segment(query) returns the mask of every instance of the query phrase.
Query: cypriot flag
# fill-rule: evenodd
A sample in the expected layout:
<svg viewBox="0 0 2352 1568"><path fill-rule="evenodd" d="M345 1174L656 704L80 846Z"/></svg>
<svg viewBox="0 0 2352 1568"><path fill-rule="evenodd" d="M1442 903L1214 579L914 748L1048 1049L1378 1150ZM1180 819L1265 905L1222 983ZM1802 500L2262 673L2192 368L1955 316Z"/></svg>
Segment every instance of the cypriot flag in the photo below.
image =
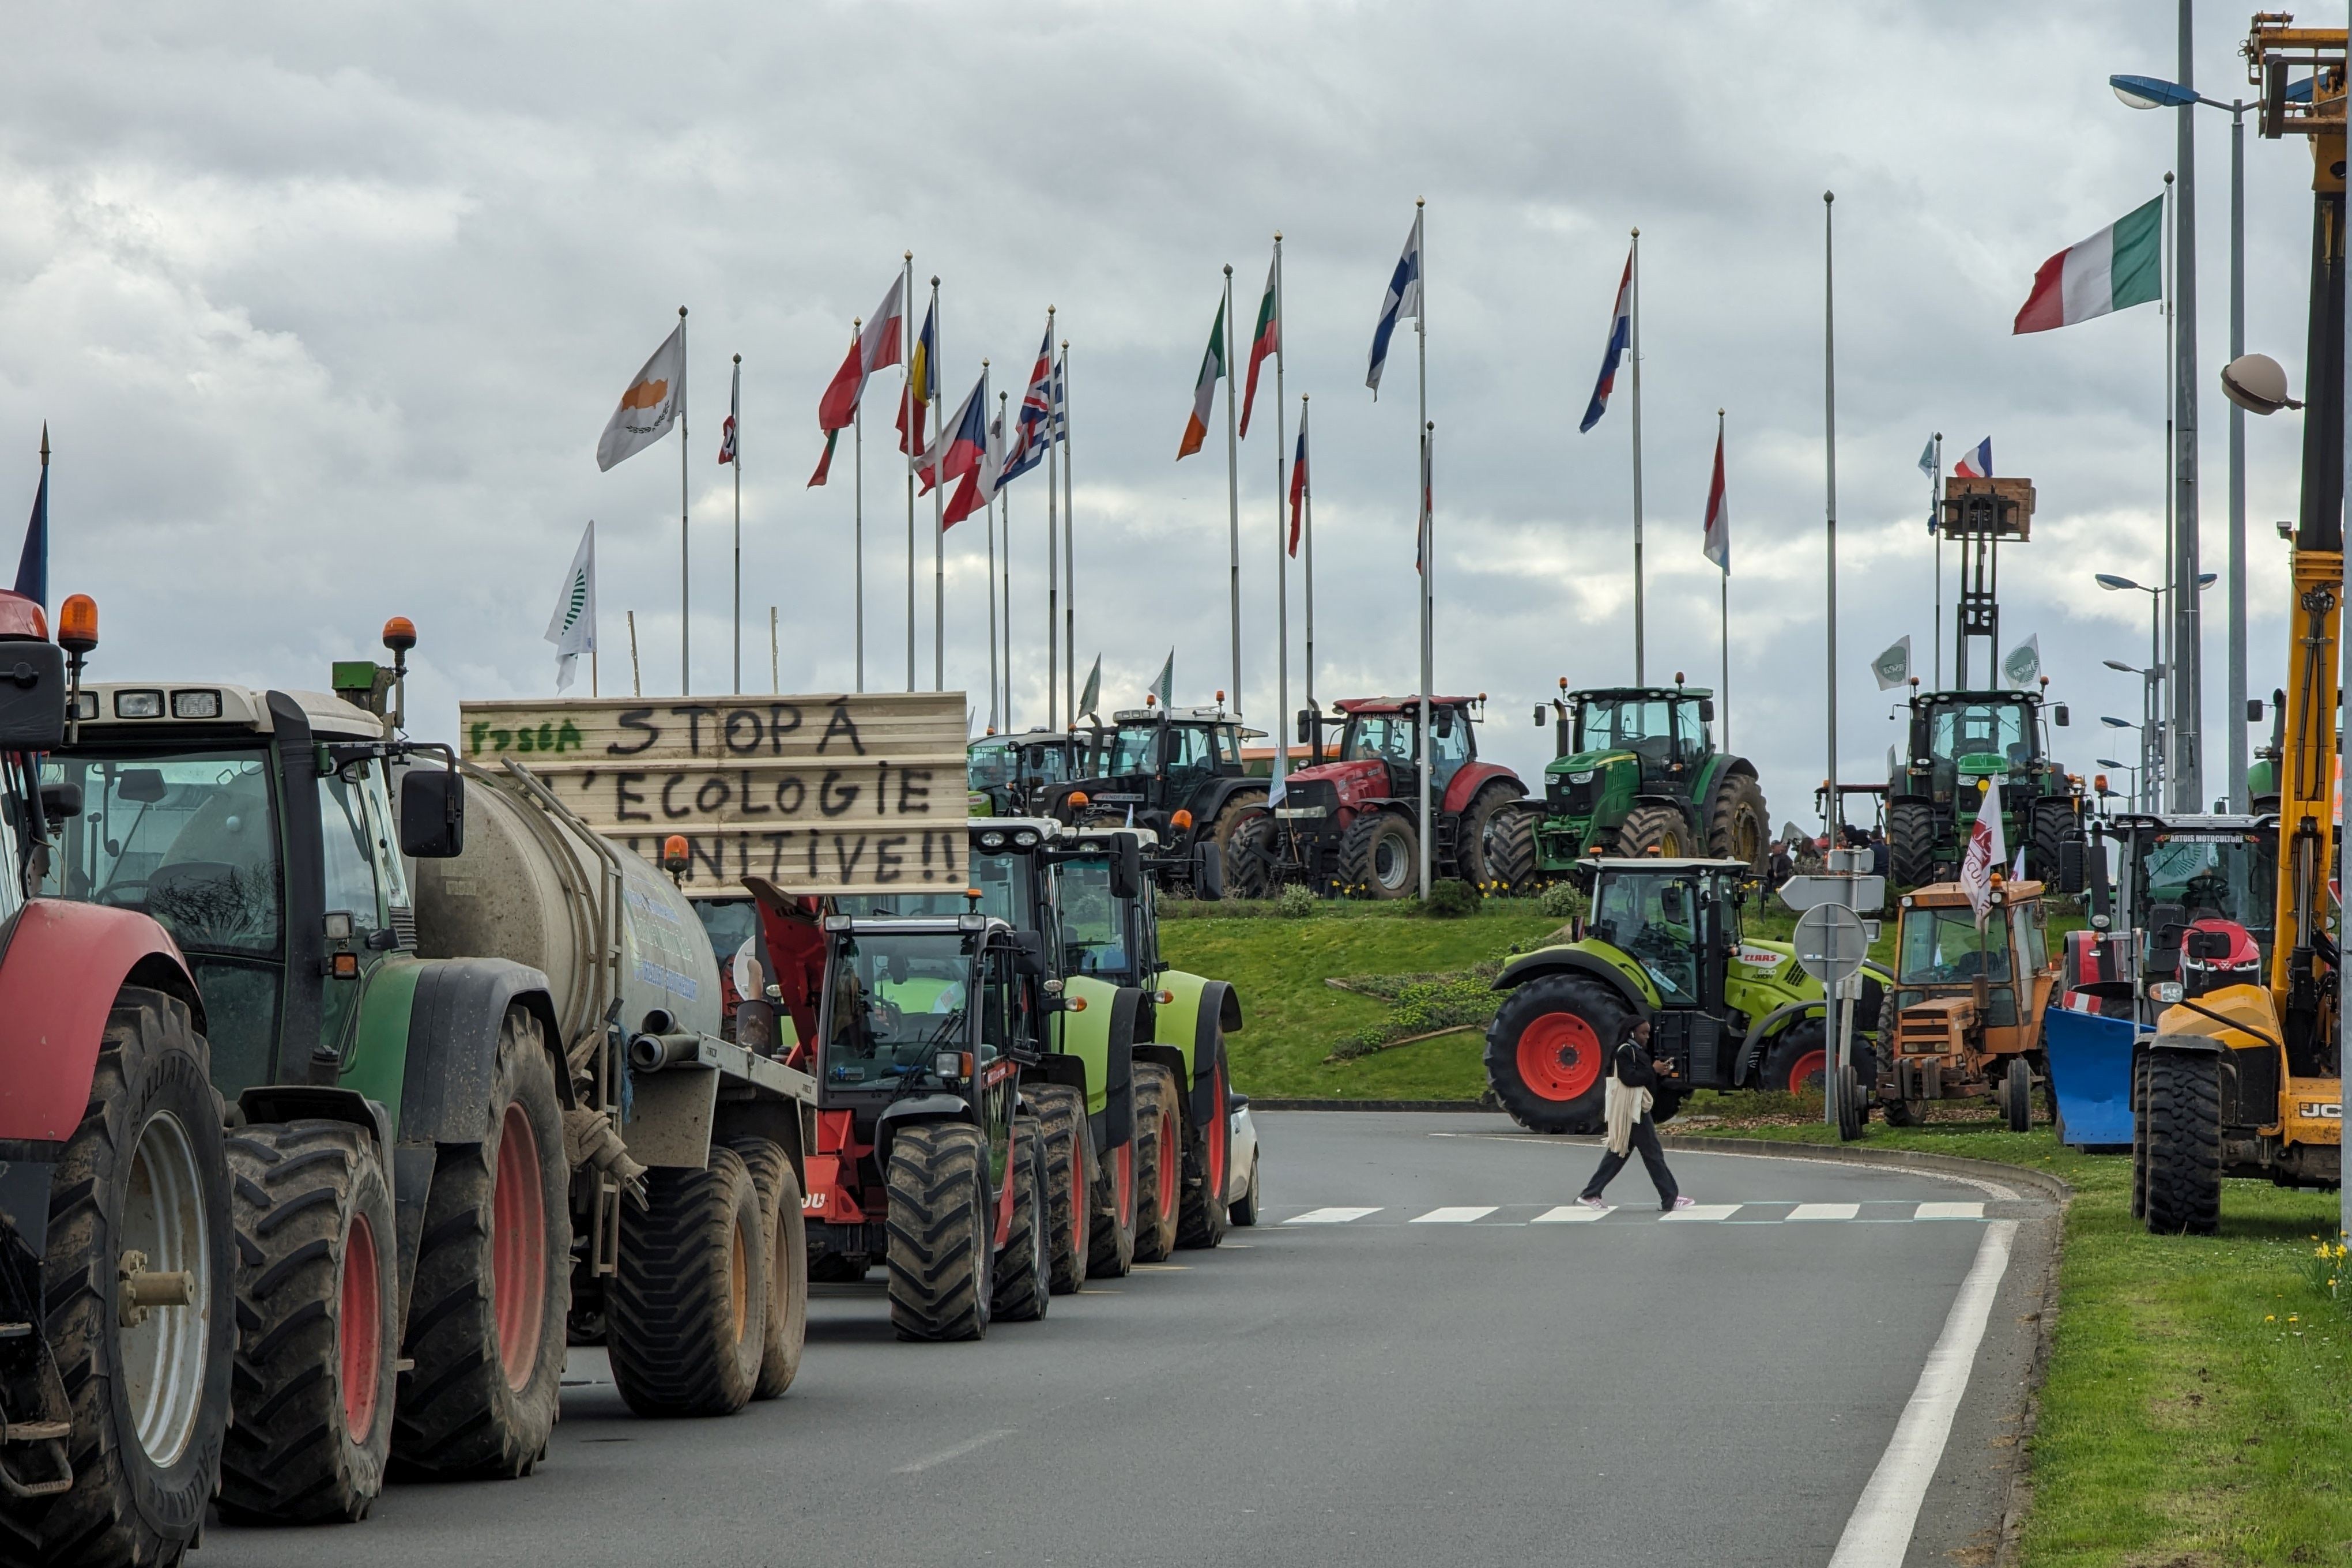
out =
<svg viewBox="0 0 2352 1568"><path fill-rule="evenodd" d="M679 416L684 405L684 320L633 379L599 439L596 454L600 470L606 470L657 441Z"/></svg>
<svg viewBox="0 0 2352 1568"><path fill-rule="evenodd" d="M556 647L558 654L557 690L560 694L574 681L578 656L595 650L594 535L593 519L587 527L562 584L544 637Z"/></svg>

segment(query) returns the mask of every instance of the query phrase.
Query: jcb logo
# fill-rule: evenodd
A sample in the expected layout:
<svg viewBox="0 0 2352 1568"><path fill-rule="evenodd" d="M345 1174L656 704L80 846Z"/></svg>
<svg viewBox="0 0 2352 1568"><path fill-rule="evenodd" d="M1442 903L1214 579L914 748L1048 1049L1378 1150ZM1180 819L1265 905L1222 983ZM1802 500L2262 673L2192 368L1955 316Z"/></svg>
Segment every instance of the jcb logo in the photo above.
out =
<svg viewBox="0 0 2352 1568"><path fill-rule="evenodd" d="M2298 1113L2302 1118L2310 1119L2342 1121L2342 1110L2340 1102L2306 1102L2298 1106Z"/></svg>

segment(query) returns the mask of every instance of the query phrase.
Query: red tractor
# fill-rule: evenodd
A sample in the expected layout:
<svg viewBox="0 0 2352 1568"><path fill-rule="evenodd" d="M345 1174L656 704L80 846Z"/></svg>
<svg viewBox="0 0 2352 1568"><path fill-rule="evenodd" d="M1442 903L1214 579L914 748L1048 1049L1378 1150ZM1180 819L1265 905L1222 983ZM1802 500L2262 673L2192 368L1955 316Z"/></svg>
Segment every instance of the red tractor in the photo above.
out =
<svg viewBox="0 0 2352 1568"><path fill-rule="evenodd" d="M1392 900L1416 892L1422 831L1419 780L1421 697L1346 700L1336 703L1342 730L1336 761L1289 773L1283 803L1254 813L1237 826L1228 879L1243 898L1263 898L1293 882L1320 891ZM1430 698L1433 878L1516 886L1532 868L1507 864L1496 834L1508 808L1528 792L1509 769L1477 760L1474 726L1486 706L1482 696ZM1324 713L1306 709L1297 715L1299 740L1324 755Z"/></svg>
<svg viewBox="0 0 2352 1568"><path fill-rule="evenodd" d="M218 1484L236 1333L223 1104L212 1088L202 999L177 945L153 918L131 910L23 894L39 883L60 825L82 810L79 786L38 784L36 756L64 741L68 707L68 649L79 661L96 643L96 606L79 595L64 605L59 643L50 642L40 605L0 592L0 1565L176 1564L194 1541Z"/></svg>

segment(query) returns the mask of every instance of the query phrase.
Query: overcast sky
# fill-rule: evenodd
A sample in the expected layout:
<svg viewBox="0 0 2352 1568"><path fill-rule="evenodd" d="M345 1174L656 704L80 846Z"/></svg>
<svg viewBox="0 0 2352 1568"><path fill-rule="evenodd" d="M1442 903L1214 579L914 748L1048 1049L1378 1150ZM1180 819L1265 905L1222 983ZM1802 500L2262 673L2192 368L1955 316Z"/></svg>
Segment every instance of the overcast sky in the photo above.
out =
<svg viewBox="0 0 2352 1568"><path fill-rule="evenodd" d="M2147 601L2095 588L2095 569L2158 581L2163 498L2163 337L2153 306L2026 339L2008 330L2039 263L2157 194L2174 156L2173 117L2119 105L2109 72L2177 73L2168 5L1492 4L274 5L182 3L47 8L0 58L0 500L20 519L35 490L41 421L54 442L52 594L94 592L105 616L99 673L318 686L396 613L419 625L413 729L447 736L460 699L551 692L547 616L584 521L599 521L604 690L628 689L626 610L635 609L647 693L679 689L676 439L600 474L593 446L627 379L689 306L694 688L728 686L730 478L715 461L730 354L743 356L745 685L768 687L767 607L779 607L784 690L844 689L853 681L851 450L814 490L818 395L905 252L941 280L945 381L959 398L988 358L1016 401L1050 302L1071 345L1080 658L1105 657L1107 707L1134 703L1172 644L1180 704L1230 685L1224 423L1198 457L1173 461L1227 262L1245 334L1278 227L1286 236L1288 426L1313 395L1318 698L1414 689L1412 342L1402 333L1379 402L1362 385L1370 332L1417 195L1427 197L1429 413L1437 425L1437 685L1495 699L1483 749L1529 769L1549 755L1529 710L1555 687L1633 678L1629 390L1580 436L1631 227L1643 230L1649 677L1718 680L1717 576L1698 548L1717 407L1727 409L1732 515L1730 742L1759 763L1777 821L1808 819L1823 765L1822 191L1836 191L1841 763L1848 779L1880 779L1895 730L1867 661L1906 632L1927 672L1933 569L1919 449L1939 429L1948 456L1990 435L1999 470L2038 485L2034 542L2003 557L2003 643L2038 633L2070 766L2132 752L2095 714L2138 715L2138 683L2099 662L2146 659ZM2248 139L2248 336L2300 385L2310 217L2305 146ZM2225 566L2228 117L2199 126L2205 554ZM906 684L906 514L887 426L898 372L869 393L866 551L868 685ZM1255 723L1276 713L1276 441L1265 403L1241 459L1244 698ZM2252 689L2281 679L2284 552L2270 523L2294 514L2298 427L2293 416L2248 422ZM1016 721L1043 720L1043 471L1012 487ZM986 533L977 517L949 535L946 667L986 716ZM2200 16L2197 83L2220 97L2243 93L2242 8ZM2221 788L2225 582L2208 594L2209 794ZM931 674L929 504L923 507L919 677ZM1293 573L1291 706L1304 697L1300 579Z"/></svg>

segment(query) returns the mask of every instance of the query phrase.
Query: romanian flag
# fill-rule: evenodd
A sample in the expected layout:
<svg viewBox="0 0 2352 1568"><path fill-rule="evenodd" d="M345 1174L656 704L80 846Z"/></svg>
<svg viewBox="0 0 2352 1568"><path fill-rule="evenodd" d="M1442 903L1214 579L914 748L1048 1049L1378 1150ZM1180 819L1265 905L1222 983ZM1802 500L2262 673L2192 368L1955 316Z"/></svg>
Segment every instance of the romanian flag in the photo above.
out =
<svg viewBox="0 0 2352 1568"><path fill-rule="evenodd" d="M928 312L915 344L908 369L907 390L899 412L898 426L900 436L900 450L913 457L923 449L928 410L939 397L936 303Z"/></svg>
<svg viewBox="0 0 2352 1568"><path fill-rule="evenodd" d="M1207 434L1207 420L1213 409L1217 382L1227 374L1224 307L1221 301L1196 384L1194 405L1178 455L1179 460L1200 450Z"/></svg>
<svg viewBox="0 0 2352 1568"><path fill-rule="evenodd" d="M1244 400L1240 417L1240 437L1245 440L1263 361L1280 353L1279 258L1271 266L1254 335L1246 374Z"/></svg>

